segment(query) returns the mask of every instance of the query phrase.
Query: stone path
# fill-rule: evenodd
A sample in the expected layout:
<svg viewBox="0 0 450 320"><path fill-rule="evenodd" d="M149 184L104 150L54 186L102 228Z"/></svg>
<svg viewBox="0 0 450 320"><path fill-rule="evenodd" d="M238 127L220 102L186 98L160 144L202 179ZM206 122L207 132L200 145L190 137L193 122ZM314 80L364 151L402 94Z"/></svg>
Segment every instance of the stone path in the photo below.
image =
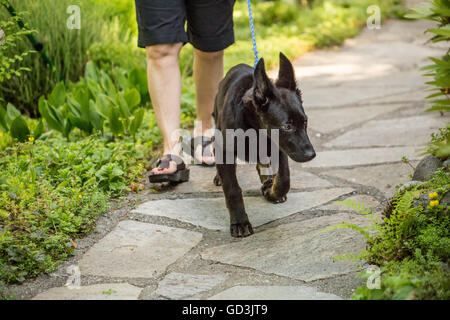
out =
<svg viewBox="0 0 450 320"><path fill-rule="evenodd" d="M435 113L424 113L424 79L417 68L427 63L427 57L442 55L443 49L424 44L428 36L422 34L428 23L395 20L385 22L380 30L364 30L360 36L349 40L340 49L311 52L296 62L295 66L310 123L310 135L318 153L317 159L305 164L291 163L292 187L286 203L278 205L268 203L260 196L258 179L254 166L240 166L238 177L244 192L246 208L257 233L245 239L232 239L228 232L228 217L221 189L212 184L215 168L191 167L191 181L172 188L161 188L158 193L147 191L146 201L124 216L122 220L94 245L81 244L79 257L70 262L80 267L82 288L78 289L59 287L39 289L35 299L291 299L348 299L361 282L356 276L358 270L366 266L363 261L359 266L347 260L333 261L336 255L361 252L365 245L363 236L349 230L323 231L328 227L344 221L367 227L368 221L332 201L350 198L366 204L378 212L393 193L396 185L408 181L412 169L400 160L404 156L417 161L419 148L427 142L431 132L449 120Z"/></svg>

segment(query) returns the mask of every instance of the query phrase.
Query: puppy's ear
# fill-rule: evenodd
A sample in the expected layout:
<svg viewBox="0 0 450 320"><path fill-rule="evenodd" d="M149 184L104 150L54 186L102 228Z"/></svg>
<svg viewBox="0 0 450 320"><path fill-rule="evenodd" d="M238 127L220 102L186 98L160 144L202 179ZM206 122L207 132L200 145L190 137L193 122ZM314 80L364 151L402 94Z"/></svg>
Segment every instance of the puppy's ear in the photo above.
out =
<svg viewBox="0 0 450 320"><path fill-rule="evenodd" d="M280 64L278 78L276 82L276 86L284 88L291 90L296 90L296 81L295 76L294 69L291 63L287 57L282 53L280 51Z"/></svg>
<svg viewBox="0 0 450 320"><path fill-rule="evenodd" d="M274 96L274 89L275 89L273 84L266 74L264 60L262 57L258 62L255 68L254 73L253 96L254 101L257 106L264 110L268 107L268 103L270 99Z"/></svg>

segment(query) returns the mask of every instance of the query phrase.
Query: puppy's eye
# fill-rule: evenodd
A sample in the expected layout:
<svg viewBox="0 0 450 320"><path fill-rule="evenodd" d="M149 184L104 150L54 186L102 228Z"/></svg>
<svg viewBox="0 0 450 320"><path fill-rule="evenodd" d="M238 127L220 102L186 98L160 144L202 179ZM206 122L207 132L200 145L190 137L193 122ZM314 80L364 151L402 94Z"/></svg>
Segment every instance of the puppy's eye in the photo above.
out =
<svg viewBox="0 0 450 320"><path fill-rule="evenodd" d="M293 126L291 122L286 122L288 123L284 123L281 127L281 130L287 131L291 131L293 127Z"/></svg>

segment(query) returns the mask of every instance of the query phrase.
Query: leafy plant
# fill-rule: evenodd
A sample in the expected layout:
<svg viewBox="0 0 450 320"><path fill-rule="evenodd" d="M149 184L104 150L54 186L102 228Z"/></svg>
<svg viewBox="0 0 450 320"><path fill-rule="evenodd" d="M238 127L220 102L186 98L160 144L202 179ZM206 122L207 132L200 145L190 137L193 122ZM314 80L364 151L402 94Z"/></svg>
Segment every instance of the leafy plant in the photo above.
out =
<svg viewBox="0 0 450 320"><path fill-rule="evenodd" d="M425 154L431 154L440 159L443 160L450 158L450 123L444 128L440 128L438 132L431 134L431 140L428 144L425 150Z"/></svg>
<svg viewBox="0 0 450 320"><path fill-rule="evenodd" d="M50 128L59 132L68 139L73 128L77 128L88 135L92 134L97 131L103 134L107 130L115 136L131 135L134 139L143 121L145 110L142 106L141 95L135 87L141 88L142 82L138 69L131 70L128 75L124 70L116 68L114 72L116 76L115 81L105 72L97 69L91 61L86 66L85 77L70 88L68 93L62 82L57 85L46 100L42 96L39 102L39 111Z"/></svg>
<svg viewBox="0 0 450 320"><path fill-rule="evenodd" d="M19 13L17 17L12 17L0 20L0 84L3 84L6 80L10 80L14 76L18 78L26 71L30 71L30 68L23 66L23 59L35 51L30 50L14 53L11 52L25 36L31 34L33 31L25 29L19 29L17 26L18 19L23 18L23 14ZM2 0L0 0L0 8L2 5ZM22 67L17 65L22 64Z"/></svg>
<svg viewBox="0 0 450 320"><path fill-rule="evenodd" d="M352 258L365 259L368 263L380 266L381 272L381 289L370 289L365 286L358 288L352 298L357 299L450 299L449 263L450 255L450 219L448 215L449 207L441 203L446 195L450 192L450 173L440 169L429 181L416 185L399 188L384 212L385 217L381 223L374 220L377 233L367 233L365 229L355 228L353 224L343 224L329 228L351 228L365 235L368 246L360 255L346 255L345 258ZM345 204L363 215L369 215L369 211L362 205L349 201L339 202ZM365 278L369 275L362 271L361 277Z"/></svg>
<svg viewBox="0 0 450 320"><path fill-rule="evenodd" d="M40 120L33 130L30 129L25 119L21 114L12 104L8 103L6 110L0 105L0 128L4 128L5 132L9 132L13 138L17 139L19 142L23 142L30 138L33 139L38 139L44 132L44 126L42 120Z"/></svg>
<svg viewBox="0 0 450 320"><path fill-rule="evenodd" d="M427 109L427 111L438 111L442 112L446 111L450 111L450 49L448 49L445 55L441 59L433 58L429 59L434 63L420 69L422 70L430 72L424 75L433 77L432 81L426 83L434 87L433 89L434 93L426 98L431 99L431 108ZM406 18L431 20L437 23L437 27L425 30L433 35L430 41L435 42L450 41L450 0L433 0L432 2L426 3L427 7L425 8L412 8L416 13L406 15Z"/></svg>

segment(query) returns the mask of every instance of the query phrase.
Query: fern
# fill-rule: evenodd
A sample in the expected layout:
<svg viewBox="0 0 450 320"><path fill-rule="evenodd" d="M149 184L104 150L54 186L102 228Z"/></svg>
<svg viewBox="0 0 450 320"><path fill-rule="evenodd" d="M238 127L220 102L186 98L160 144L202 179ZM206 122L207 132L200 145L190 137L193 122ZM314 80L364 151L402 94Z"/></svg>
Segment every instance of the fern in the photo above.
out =
<svg viewBox="0 0 450 320"><path fill-rule="evenodd" d="M328 227L322 231L325 232L326 232L334 230L343 229L349 229L357 231L364 236L365 239L368 240L370 239L370 235L366 228L360 227L358 225L345 222L339 224Z"/></svg>

